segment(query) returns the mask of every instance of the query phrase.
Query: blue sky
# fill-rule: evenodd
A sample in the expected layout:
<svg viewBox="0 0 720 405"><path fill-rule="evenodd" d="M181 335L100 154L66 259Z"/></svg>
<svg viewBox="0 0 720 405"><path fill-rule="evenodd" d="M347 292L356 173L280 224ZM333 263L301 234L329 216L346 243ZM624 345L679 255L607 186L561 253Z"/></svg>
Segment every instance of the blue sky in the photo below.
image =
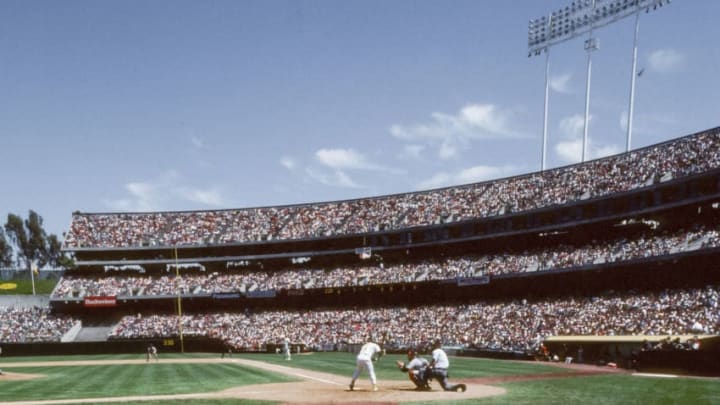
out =
<svg viewBox="0 0 720 405"><path fill-rule="evenodd" d="M0 4L0 179L4 189L0 202L0 216L10 212L25 216L30 208L43 215L47 231L60 235L68 228L72 211L99 212L234 208L336 200L412 191L497 178L540 170L545 57L527 58L527 21L566 5L571 1L497 0L473 1L161 1L63 1L3 0ZM673 0L670 5L641 16L638 58L644 73L637 80L633 148L720 125L720 54L718 50L720 2L712 0ZM601 49L593 54L589 157L620 153L625 147L634 18L628 18L596 31ZM547 166L551 168L579 161L585 96L586 58L582 37L551 48L551 83Z"/></svg>

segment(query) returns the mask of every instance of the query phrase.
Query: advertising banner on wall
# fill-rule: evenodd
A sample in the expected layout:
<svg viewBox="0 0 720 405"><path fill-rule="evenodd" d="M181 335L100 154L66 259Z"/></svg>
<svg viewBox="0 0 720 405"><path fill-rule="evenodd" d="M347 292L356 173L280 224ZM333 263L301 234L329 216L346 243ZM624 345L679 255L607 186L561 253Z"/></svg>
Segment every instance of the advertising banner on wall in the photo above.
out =
<svg viewBox="0 0 720 405"><path fill-rule="evenodd" d="M116 296L89 296L84 298L83 305L86 307L113 307L117 306Z"/></svg>

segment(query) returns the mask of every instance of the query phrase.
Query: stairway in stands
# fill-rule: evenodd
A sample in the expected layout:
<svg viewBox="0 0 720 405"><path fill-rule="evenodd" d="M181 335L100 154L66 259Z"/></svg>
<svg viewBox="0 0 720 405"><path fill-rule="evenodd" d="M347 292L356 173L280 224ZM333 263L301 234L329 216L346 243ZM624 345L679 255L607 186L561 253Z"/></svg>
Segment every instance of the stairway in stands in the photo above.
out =
<svg viewBox="0 0 720 405"><path fill-rule="evenodd" d="M97 326L83 327L78 333L73 342L85 342L106 341L109 333L112 328L112 325L108 326Z"/></svg>

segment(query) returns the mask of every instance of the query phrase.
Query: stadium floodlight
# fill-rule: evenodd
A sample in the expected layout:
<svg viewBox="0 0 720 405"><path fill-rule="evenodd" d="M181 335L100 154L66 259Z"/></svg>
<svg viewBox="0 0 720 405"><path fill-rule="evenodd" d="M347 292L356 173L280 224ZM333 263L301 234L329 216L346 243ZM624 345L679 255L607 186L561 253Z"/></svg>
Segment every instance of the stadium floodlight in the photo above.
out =
<svg viewBox="0 0 720 405"><path fill-rule="evenodd" d="M629 151L632 128L632 121L637 52L637 35L639 23L639 15L642 10L649 11L670 3L670 0L578 0L565 7L552 12L548 15L530 20L528 26L528 57L537 56L546 52L545 103L545 109L543 137L542 170L545 170L545 153L547 138L547 125L549 69L549 47L570 40L587 33L588 37L585 48L588 53L588 66L587 73L585 127L583 141L583 162L585 157L589 111L589 102L591 63L590 53L597 49L597 40L592 37L593 30L600 28L634 14L636 18L636 22L631 81L631 96L628 123L628 134L627 147Z"/></svg>

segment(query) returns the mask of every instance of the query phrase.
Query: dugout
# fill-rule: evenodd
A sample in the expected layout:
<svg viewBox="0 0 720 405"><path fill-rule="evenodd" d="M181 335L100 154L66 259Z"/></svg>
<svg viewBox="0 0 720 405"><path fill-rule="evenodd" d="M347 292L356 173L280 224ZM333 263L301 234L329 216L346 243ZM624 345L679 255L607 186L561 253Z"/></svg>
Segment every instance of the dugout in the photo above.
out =
<svg viewBox="0 0 720 405"><path fill-rule="evenodd" d="M645 372L671 372L677 374L689 374L720 375L720 336L712 335L662 335L658 336L640 335L631 336L554 336L546 338L544 342L549 357L540 352L535 359L541 360L613 366ZM700 344L698 350L688 349L694 340Z"/></svg>

